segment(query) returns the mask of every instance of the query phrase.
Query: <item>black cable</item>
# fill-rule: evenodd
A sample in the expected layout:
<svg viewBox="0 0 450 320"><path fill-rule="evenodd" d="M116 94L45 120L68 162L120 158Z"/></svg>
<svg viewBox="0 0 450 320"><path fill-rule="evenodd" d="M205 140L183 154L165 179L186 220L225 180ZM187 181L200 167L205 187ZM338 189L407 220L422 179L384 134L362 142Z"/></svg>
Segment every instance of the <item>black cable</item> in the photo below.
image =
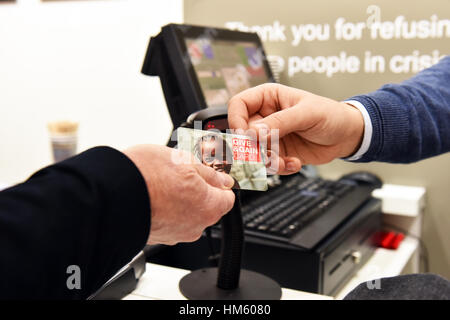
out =
<svg viewBox="0 0 450 320"><path fill-rule="evenodd" d="M205 233L207 240L210 253L209 257L208 255L208 260L212 268L213 267L218 267L218 261L220 257L219 253L215 251L212 235L212 227L208 227L207 229L206 227Z"/></svg>
<svg viewBox="0 0 450 320"><path fill-rule="evenodd" d="M236 197L234 205L231 211L221 218L221 224L222 237L221 250L221 254L219 263L217 283L217 287L226 290L232 290L238 288L239 284L242 256L244 241L244 233L242 217L240 207L240 199L238 190L233 190Z"/></svg>
<svg viewBox="0 0 450 320"><path fill-rule="evenodd" d="M419 241L420 248L419 259L423 261L424 272L427 273L429 272L429 257L427 247L426 247L424 242L421 237L413 234L406 230L391 224L384 224L384 227L393 229L398 232L400 232L406 235L416 239Z"/></svg>

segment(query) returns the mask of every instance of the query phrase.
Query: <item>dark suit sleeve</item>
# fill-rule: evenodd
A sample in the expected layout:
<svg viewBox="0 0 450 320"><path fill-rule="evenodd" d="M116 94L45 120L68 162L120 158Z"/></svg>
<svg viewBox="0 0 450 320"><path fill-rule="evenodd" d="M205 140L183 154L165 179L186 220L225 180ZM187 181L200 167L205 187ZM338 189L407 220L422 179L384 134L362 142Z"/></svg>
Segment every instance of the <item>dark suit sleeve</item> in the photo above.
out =
<svg viewBox="0 0 450 320"><path fill-rule="evenodd" d="M150 201L144 179L132 161L119 151L108 147L96 147L67 160L40 170L24 183L0 192L0 298L7 299L85 299L96 290L144 248L148 237L150 228ZM81 289L68 289L67 280L74 272L67 272L69 267L73 265L80 267Z"/></svg>

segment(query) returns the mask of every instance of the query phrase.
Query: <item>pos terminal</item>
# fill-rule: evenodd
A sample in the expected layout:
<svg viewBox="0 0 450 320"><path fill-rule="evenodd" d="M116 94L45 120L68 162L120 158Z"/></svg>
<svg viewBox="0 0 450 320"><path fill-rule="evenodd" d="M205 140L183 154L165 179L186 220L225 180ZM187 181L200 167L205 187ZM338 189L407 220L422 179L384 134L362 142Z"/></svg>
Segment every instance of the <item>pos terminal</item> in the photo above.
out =
<svg viewBox="0 0 450 320"><path fill-rule="evenodd" d="M209 299L216 300L225 299L260 300L273 300L281 298L281 288L275 281L264 275L249 270L241 269L242 255L244 243L244 230L240 204L240 190L234 190L236 198L234 206L229 213L222 217L221 222L221 253L218 268L202 268L194 271L182 278L179 284L180 291L189 299ZM182 126L194 128L195 123L201 124L201 130L213 129L223 131L228 130L227 113L227 108L223 106L214 108L198 111L189 116L187 120Z"/></svg>
<svg viewBox="0 0 450 320"><path fill-rule="evenodd" d="M241 263L245 269L254 271L258 276L248 275L246 271L240 272L241 287L250 278L248 288L258 288L251 283L265 283L258 277L263 273L274 293L265 298L278 299L280 291L273 279L283 287L329 295L337 292L371 255L375 251L374 235L380 226L381 206L379 201L371 197L372 190L381 186L381 181L372 175L365 175L371 179L357 179L353 176L345 176L337 180L327 180L312 174L306 174L303 170L295 175L277 177L266 192L240 190L236 205L220 226L215 226L210 230L212 240L209 244L206 236L193 243L184 243L169 247L158 247L146 249L147 261L195 271L181 281L181 290L186 296L194 298L246 298L246 294L231 290L231 295L216 288L234 288L240 276L233 276L222 283L221 271L206 268L216 261L216 247L220 242L222 257L220 263L228 264L222 270L239 270ZM174 130L180 127L193 127L195 121L201 121L201 130L214 129L223 130L227 128L227 105L230 98L245 89L265 83L274 81L262 44L257 34L200 26L170 24L163 27L160 33L151 39L142 69L142 74L159 77ZM198 295L200 289L208 291L209 297ZM245 255L241 253L243 239L246 247ZM176 140L172 139L167 146L175 146ZM189 290L193 283L199 290ZM207 283L206 289L198 285L203 282ZM350 258L356 254L361 258L356 260ZM245 240L242 234L242 226L245 233ZM229 246L235 249L228 251Z"/></svg>
<svg viewBox="0 0 450 320"><path fill-rule="evenodd" d="M374 175L345 176L337 180L327 180L306 171L288 176L281 176L274 180L267 192L240 190L234 208L223 219L220 226L214 226L206 236L193 243L184 243L173 246L151 246L144 249L147 261L184 269L196 270L181 280L179 289L187 298L200 299L279 299L281 295L280 285L288 288L329 295L336 293L345 283L370 257L375 249L374 236L380 227L381 207L380 201L371 197L371 192L382 184ZM194 127L196 121L200 121L202 130L213 129L224 130L228 128L227 117L227 103L232 96L245 89L274 80L260 40L256 34L199 26L169 24L156 36L151 38L142 69L142 74L159 77L175 133L178 127ZM218 268L214 268L217 254L216 247L219 243L221 247L221 257ZM135 287L137 277L130 271L130 288ZM177 142L173 138L167 145L173 147ZM247 250L242 254L243 241Z"/></svg>

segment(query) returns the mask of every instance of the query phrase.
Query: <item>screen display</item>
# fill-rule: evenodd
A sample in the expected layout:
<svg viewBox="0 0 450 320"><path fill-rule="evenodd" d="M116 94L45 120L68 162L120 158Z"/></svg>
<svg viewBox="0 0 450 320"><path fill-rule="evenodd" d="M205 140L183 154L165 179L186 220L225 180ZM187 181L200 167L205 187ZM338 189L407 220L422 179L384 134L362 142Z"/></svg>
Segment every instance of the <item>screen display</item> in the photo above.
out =
<svg viewBox="0 0 450 320"><path fill-rule="evenodd" d="M227 118L220 118L218 119L210 120L204 124L203 129L204 130L216 129L222 131L224 131L229 128Z"/></svg>
<svg viewBox="0 0 450 320"><path fill-rule="evenodd" d="M244 90L257 85L269 82L269 78L264 67L263 61L264 57L263 53L255 43L223 40L216 40L208 38L188 38L185 39L190 59L196 74L208 107L222 106L226 105L231 97Z"/></svg>

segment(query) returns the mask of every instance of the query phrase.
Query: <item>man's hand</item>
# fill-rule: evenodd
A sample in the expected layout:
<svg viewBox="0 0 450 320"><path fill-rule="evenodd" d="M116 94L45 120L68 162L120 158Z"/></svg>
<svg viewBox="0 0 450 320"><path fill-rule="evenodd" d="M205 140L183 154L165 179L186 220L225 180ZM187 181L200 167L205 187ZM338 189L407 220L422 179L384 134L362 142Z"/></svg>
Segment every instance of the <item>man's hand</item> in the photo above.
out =
<svg viewBox="0 0 450 320"><path fill-rule="evenodd" d="M205 228L216 223L225 214L232 208L235 198L234 194L230 189L235 182L228 174L217 172L211 168L195 162L191 154L178 150L156 145L140 145L123 151L136 165L145 179L151 202L151 228L148 243L153 244L158 243L171 245L181 242L192 242L199 238Z"/></svg>
<svg viewBox="0 0 450 320"><path fill-rule="evenodd" d="M347 157L356 152L361 143L364 132L364 121L362 115L358 109L348 104L339 102L301 90L277 84L264 84L259 86L246 90L233 97L229 102L228 119L230 128L247 130L253 129L260 133L259 129L279 129L279 155L274 155L277 162L279 174L289 174L299 171L302 165L309 164L321 164L329 162L336 158ZM269 134L268 139L271 143Z"/></svg>

